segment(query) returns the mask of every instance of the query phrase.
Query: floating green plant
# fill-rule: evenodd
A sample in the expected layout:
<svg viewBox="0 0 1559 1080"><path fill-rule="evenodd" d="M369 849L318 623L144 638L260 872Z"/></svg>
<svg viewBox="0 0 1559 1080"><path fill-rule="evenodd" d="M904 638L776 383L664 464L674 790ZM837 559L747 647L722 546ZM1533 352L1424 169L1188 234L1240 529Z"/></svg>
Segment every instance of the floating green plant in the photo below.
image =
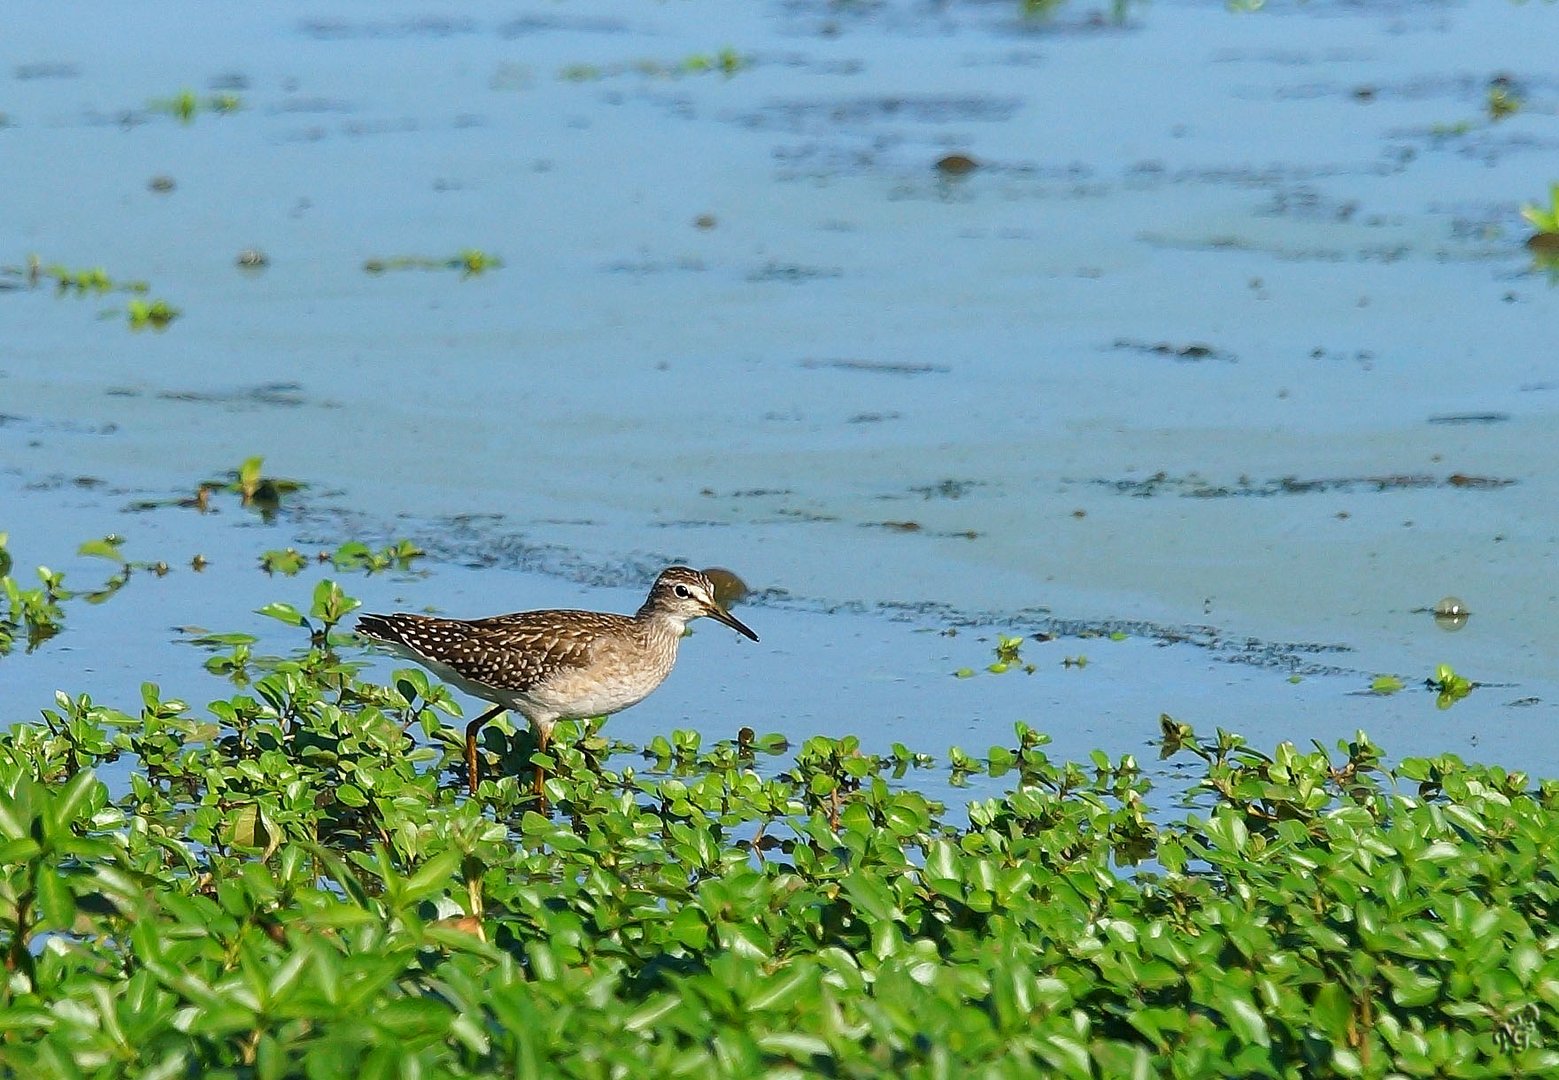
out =
<svg viewBox="0 0 1559 1080"><path fill-rule="evenodd" d="M408 570L415 559L426 553L409 540L402 540L377 550L359 541L347 541L332 551L322 551L312 559L292 548L265 551L260 557L260 567L267 573L294 576L314 562L332 565L336 570L347 571L360 570L369 574L392 570Z"/></svg>
<svg viewBox="0 0 1559 1080"><path fill-rule="evenodd" d="M752 64L752 59L730 47L725 47L714 53L695 53L674 62L646 59L630 62L605 65L578 63L564 66L559 72L559 78L566 81L586 82L633 73L648 77L673 78L718 72L729 78Z"/></svg>
<svg viewBox="0 0 1559 1080"><path fill-rule="evenodd" d="M1546 207L1533 203L1522 204L1521 214L1536 231L1527 239L1527 246L1532 251L1540 266L1547 270L1552 280L1559 269L1559 181L1550 185L1549 202Z"/></svg>
<svg viewBox="0 0 1559 1080"><path fill-rule="evenodd" d="M366 272L376 275L391 271L412 269L425 270L459 269L463 278L473 277L492 269L500 268L504 265L502 260L479 249L463 249L454 256L444 259L415 256L402 256L387 258L372 258L365 261L363 268Z"/></svg>
<svg viewBox="0 0 1559 1080"><path fill-rule="evenodd" d="M98 294L114 291L137 293L145 293L150 288L145 281L134 281L120 282L112 278L104 268L100 267L73 270L57 264L42 267L35 258L30 260L30 275L35 279L49 278L55 281L57 290L60 294L73 293L77 295Z"/></svg>
<svg viewBox="0 0 1559 1080"><path fill-rule="evenodd" d="M241 505L259 512L264 519L270 520L279 509L284 497L305 487L301 481L265 475L263 471L263 458L257 456L246 459L235 469L229 471L224 478L206 480L199 484L192 498L180 500L179 504L206 512L210 507L212 493L225 492L238 495ZM142 504L147 507L159 504Z"/></svg>
<svg viewBox="0 0 1559 1080"><path fill-rule="evenodd" d="M121 550L125 540L120 536L111 534L102 538L85 542L78 549L78 555L104 559L117 565L119 569L106 580L101 587L82 593L84 599L91 603L101 603L114 595L129 582L133 571L140 570L161 577L169 573L171 569L165 561L133 562L126 557Z"/></svg>
<svg viewBox="0 0 1559 1080"><path fill-rule="evenodd" d="M713 71L717 71L727 76L733 75L748 65L749 61L733 49L726 46L711 56L704 54L694 54L684 59L680 65L680 70L685 73L694 74Z"/></svg>
<svg viewBox="0 0 1559 1080"><path fill-rule="evenodd" d="M1021 636L999 635L995 651L995 661L986 668L990 672L1000 674L1015 666L1020 667L1029 674L1033 674L1036 669L1035 665L1023 662L1021 658L1021 648L1025 638Z"/></svg>
<svg viewBox="0 0 1559 1080"><path fill-rule="evenodd" d="M281 574L285 576L294 576L310 565L310 559L293 548L267 550L260 557L260 567L268 574Z"/></svg>
<svg viewBox="0 0 1559 1080"><path fill-rule="evenodd" d="M1389 695L1394 694L1404 689L1405 683L1399 676L1383 674L1375 677L1371 682L1369 689L1371 693L1379 695Z"/></svg>
<svg viewBox="0 0 1559 1080"><path fill-rule="evenodd" d="M10 652L18 638L24 639L29 653L64 629L65 603L79 597L90 603L102 603L117 593L130 579L133 571L140 570L160 577L171 571L164 561L132 562L122 553L123 537L112 535L85 542L78 549L78 555L104 559L116 564L117 569L101 586L79 593L64 586L64 573L37 565L35 572L40 584L29 589L12 577L13 559L7 547L8 535L0 532L0 657Z"/></svg>
<svg viewBox="0 0 1559 1080"><path fill-rule="evenodd" d="M242 109L242 101L236 94L225 92L202 96L187 88L167 98L154 99L147 105L151 111L168 114L185 124L190 124L202 112L213 112L219 114L229 114Z"/></svg>
<svg viewBox="0 0 1559 1080"><path fill-rule="evenodd" d="M1439 664L1436 669L1434 676L1426 681L1426 685L1437 692L1436 706L1441 709L1447 709L1470 694L1478 684L1457 673L1449 664Z"/></svg>
<svg viewBox="0 0 1559 1080"><path fill-rule="evenodd" d="M128 303L126 311L130 327L137 330L148 327L161 332L183 313L162 299L150 300L133 299Z"/></svg>
<svg viewBox="0 0 1559 1080"><path fill-rule="evenodd" d="M1491 121L1500 121L1520 111L1524 103L1509 86L1497 81L1490 84L1487 92L1485 108Z"/></svg>
<svg viewBox="0 0 1559 1080"><path fill-rule="evenodd" d="M35 570L42 585L26 589L8 573L0 577L0 591L6 603L4 614L0 619L0 655L9 652L18 636L24 637L29 652L62 630L64 618L62 603L73 595L63 584L64 575L39 565ZM0 534L0 543L4 542L4 534Z"/></svg>

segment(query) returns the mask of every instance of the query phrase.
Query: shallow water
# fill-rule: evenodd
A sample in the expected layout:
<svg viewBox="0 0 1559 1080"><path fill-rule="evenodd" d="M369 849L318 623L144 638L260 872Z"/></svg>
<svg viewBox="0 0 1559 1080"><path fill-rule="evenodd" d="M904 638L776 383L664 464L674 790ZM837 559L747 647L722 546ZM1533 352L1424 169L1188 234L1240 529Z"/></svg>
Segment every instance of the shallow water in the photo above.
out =
<svg viewBox="0 0 1559 1080"><path fill-rule="evenodd" d="M21 565L60 560L84 538L121 531L144 559L228 552L233 570L133 582L122 599L70 613L64 636L0 663L8 720L32 715L57 686L117 702L149 674L200 700L204 674L169 625L264 631L251 608L307 591L248 570L259 551L291 542L415 535L438 556L429 578L355 582L365 601L469 614L555 604L632 609L659 563L732 566L754 586L758 647L704 628L664 690L611 726L630 740L682 726L860 734L933 750L1005 741L1020 718L1054 734L1058 754L1147 753L1160 713L1270 741L1342 738L1361 726L1395 754L1453 751L1559 774L1546 734L1554 719L1559 383L1551 340L1556 293L1525 253L1518 204L1547 190L1558 148L1552 5L1279 5L1246 17L1209 4L1133 7L1120 27L1081 4L1031 24L1011 5L464 5L457 17L389 5L343 15L296 3L210 16L188 3L60 20L50 4L15 3L0 61L8 262L100 266L184 311L165 333L125 331L122 296L57 297L49 287L0 289L0 520ZM179 492L250 455L315 485L277 525L173 510L120 514L143 494ZM1426 692L1361 696L1375 671L1421 681L1441 661L1489 685L1445 713ZM996 632L1125 628L1129 637L1028 643L1036 674L985 675ZM145 107L184 88L238 92L244 109L183 124ZM501 269L363 271L365 259L448 258L471 246L502 257ZM733 77L667 70L728 45L749 60ZM1508 75L1527 108L1495 124L1484 111L1493 77ZM1452 636L1421 612L1447 593L1466 600L1473 619ZM981 167L949 180L933 164L956 150ZM234 266L246 247L268 254L263 272ZM53 476L105 482L24 490Z"/></svg>

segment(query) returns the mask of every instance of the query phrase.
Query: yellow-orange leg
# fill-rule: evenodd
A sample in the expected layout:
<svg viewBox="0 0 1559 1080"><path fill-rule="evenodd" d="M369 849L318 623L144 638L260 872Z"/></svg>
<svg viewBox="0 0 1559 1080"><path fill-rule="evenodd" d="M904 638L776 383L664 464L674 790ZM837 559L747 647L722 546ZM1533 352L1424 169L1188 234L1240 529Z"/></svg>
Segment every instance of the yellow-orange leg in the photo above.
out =
<svg viewBox="0 0 1559 1080"><path fill-rule="evenodd" d="M466 761L468 768L468 785L469 793L475 795L478 784L478 757L477 736L479 731L485 724L504 711L504 706L495 706L468 724L466 730Z"/></svg>
<svg viewBox="0 0 1559 1080"><path fill-rule="evenodd" d="M545 806L544 784L545 774L544 767L538 763L535 767L533 793L541 799L543 807ZM550 744L551 728L538 728L536 732L537 753L545 753Z"/></svg>

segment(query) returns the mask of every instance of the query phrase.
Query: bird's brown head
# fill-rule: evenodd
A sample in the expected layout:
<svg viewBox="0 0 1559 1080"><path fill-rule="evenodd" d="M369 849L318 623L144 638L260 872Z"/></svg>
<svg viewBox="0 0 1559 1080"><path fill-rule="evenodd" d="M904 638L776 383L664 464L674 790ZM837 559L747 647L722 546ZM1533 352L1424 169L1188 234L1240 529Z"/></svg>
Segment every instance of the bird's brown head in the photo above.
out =
<svg viewBox="0 0 1559 1080"><path fill-rule="evenodd" d="M698 570L683 566L673 566L662 571L651 588L643 609L669 616L683 623L702 617L710 617L728 626L754 641L758 641L758 636L732 614L717 600L715 586L705 574Z"/></svg>

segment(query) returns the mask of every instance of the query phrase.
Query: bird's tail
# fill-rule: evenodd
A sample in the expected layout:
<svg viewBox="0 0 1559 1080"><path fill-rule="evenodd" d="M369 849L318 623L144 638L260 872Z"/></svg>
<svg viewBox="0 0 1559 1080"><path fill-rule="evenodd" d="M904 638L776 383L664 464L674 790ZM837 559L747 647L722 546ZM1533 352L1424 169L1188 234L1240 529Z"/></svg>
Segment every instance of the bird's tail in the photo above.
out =
<svg viewBox="0 0 1559 1080"><path fill-rule="evenodd" d="M358 633L370 638L386 642L401 643L403 639L394 616L367 613L359 617L355 628Z"/></svg>

